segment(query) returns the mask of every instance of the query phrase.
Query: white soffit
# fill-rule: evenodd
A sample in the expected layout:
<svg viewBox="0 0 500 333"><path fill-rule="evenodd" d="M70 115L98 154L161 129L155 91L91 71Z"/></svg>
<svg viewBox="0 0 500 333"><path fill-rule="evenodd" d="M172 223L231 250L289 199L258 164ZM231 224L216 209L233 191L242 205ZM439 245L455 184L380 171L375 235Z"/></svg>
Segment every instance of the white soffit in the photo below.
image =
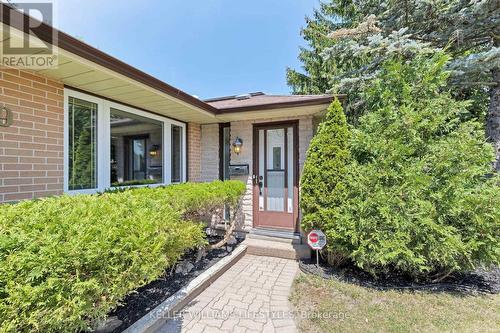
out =
<svg viewBox="0 0 500 333"><path fill-rule="evenodd" d="M238 111L224 113L217 115L217 119L223 122L237 121L252 120L267 120L271 119L296 117L305 116L311 116L323 113L327 110L329 104L323 104L325 105L302 106L297 107L281 108L266 110L262 110L238 112Z"/></svg>

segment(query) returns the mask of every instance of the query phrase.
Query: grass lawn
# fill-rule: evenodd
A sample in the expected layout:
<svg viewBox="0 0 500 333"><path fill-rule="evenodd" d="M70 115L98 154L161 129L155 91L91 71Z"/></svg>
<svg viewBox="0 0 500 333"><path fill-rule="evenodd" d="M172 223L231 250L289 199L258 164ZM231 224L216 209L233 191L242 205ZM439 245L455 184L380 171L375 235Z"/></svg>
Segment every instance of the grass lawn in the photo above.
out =
<svg viewBox="0 0 500 333"><path fill-rule="evenodd" d="M318 277L301 274L295 282L291 298L297 312L300 331L305 332L326 332L347 333L385 332L500 332L500 295L483 295L477 296L443 293L415 292L377 291L334 280L325 280Z"/></svg>

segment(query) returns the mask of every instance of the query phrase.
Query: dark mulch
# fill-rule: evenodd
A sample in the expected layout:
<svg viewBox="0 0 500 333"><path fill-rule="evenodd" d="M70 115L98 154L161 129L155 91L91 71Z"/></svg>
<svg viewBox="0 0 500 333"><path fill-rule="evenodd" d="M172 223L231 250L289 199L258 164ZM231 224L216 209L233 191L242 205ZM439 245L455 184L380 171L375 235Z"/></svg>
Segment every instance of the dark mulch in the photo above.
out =
<svg viewBox="0 0 500 333"><path fill-rule="evenodd" d="M319 267L317 267L315 258L311 259L299 261L299 266L302 271L309 274L320 276L326 279L334 279L378 290L398 290L440 292L450 292L470 294L484 293L495 294L500 293L500 269L497 267L490 270L481 269L468 273L459 273L449 276L445 279L439 282L433 283L428 281L420 282L415 282L408 277L397 274L382 276L376 278L352 264L348 264L343 267L338 268L327 265L325 261L320 261Z"/></svg>
<svg viewBox="0 0 500 333"><path fill-rule="evenodd" d="M121 332L124 330L176 292L189 283L189 282L229 254L237 247L242 240L237 238L238 243L233 245L228 245L221 248L209 251L200 261L196 262L197 251L193 250L185 254L181 260L186 260L193 264L194 268L188 274L176 273L171 269L166 270L162 277L140 288L135 292L127 296L123 302L124 305L119 307L108 316L116 316L123 321L122 325L115 329L113 333ZM208 241L213 244L222 238L211 236Z"/></svg>

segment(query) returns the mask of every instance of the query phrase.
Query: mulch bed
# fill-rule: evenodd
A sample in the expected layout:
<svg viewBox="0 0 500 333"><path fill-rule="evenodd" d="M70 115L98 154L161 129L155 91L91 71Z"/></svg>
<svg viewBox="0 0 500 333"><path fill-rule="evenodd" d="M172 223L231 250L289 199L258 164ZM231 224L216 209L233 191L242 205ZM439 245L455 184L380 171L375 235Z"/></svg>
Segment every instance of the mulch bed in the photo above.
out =
<svg viewBox="0 0 500 333"><path fill-rule="evenodd" d="M497 267L490 270L479 269L469 273L462 273L452 274L442 281L434 283L425 281L421 282L417 282L413 281L408 277L396 274L376 278L352 264L339 268L329 266L326 262L320 261L319 267L317 267L315 258L299 261L299 267L305 273L315 275L328 279L335 279L343 282L352 283L361 286L378 290L399 290L416 291L443 292L451 292L473 294L483 293L494 294L500 293L500 269Z"/></svg>
<svg viewBox="0 0 500 333"><path fill-rule="evenodd" d="M117 316L119 320L123 321L122 325L115 329L113 333L121 332L131 325L136 321L160 304L169 297L186 285L196 277L212 266L220 260L228 255L238 246L242 239L237 239L237 243L232 245L227 245L220 248L209 251L200 261L196 262L197 250L190 251L181 258L182 261L191 263L194 267L187 273L175 272L175 268L166 270L162 277L140 288L135 292L127 296L123 301L124 305L119 307L108 316ZM213 244L220 240L220 237L209 236L209 242Z"/></svg>

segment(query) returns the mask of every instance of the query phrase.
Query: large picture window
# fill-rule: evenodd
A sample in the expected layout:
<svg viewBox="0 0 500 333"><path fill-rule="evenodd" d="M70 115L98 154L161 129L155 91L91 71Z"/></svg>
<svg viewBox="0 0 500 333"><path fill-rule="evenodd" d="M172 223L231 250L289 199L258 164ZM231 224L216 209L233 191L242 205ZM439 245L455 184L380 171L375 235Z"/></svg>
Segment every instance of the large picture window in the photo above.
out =
<svg viewBox="0 0 500 333"><path fill-rule="evenodd" d="M64 186L66 192L93 193L113 187L126 186L152 186L159 184L179 183L186 180L185 124L171 119L83 93L65 88L65 153Z"/></svg>
<svg viewBox="0 0 500 333"><path fill-rule="evenodd" d="M68 140L68 151L69 165L68 189L72 190L93 189L97 187L97 115L98 109L97 104L70 97L69 102L68 127L69 131Z"/></svg>
<svg viewBox="0 0 500 333"><path fill-rule="evenodd" d="M110 168L111 185L116 186L150 184L159 183L163 183L163 156L162 152L163 140L163 129L162 122L155 120L139 116L116 109L112 108L110 114L111 153Z"/></svg>

